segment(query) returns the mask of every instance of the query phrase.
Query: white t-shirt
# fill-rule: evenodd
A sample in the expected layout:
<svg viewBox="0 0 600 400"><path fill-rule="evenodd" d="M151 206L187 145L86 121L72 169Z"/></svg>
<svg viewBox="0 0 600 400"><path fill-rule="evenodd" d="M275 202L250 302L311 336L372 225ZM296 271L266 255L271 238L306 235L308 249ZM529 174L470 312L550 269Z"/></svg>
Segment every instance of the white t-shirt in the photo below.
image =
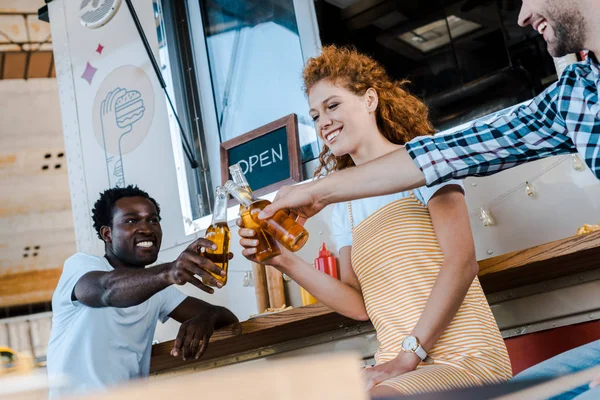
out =
<svg viewBox="0 0 600 400"><path fill-rule="evenodd" d="M351 201L352 213L354 224L354 228L376 211L394 201L410 196L410 191L406 191L387 195L355 200ZM347 202L343 202L335 205L332 215L332 235L338 251L343 247L352 245L352 230L348 210ZM413 190L415 197L426 206L430 200L438 190L447 185L459 185L464 192L462 181L458 180L451 180L441 184L428 187L424 186Z"/></svg>
<svg viewBox="0 0 600 400"><path fill-rule="evenodd" d="M96 308L89 307L71 299L75 285L83 275L91 271L110 271L114 269L105 258L79 253L66 260L59 282L52 299L53 314L52 329L48 346L47 363L48 375L52 385L53 377L66 377L70 384L65 388L52 388L49 397L55 398L62 394L82 393L92 389L99 389L135 378L148 376L149 372L152 341L158 319L165 323L171 312L187 297L172 285L157 293L142 304L126 308L116 308L112 307Z"/></svg>

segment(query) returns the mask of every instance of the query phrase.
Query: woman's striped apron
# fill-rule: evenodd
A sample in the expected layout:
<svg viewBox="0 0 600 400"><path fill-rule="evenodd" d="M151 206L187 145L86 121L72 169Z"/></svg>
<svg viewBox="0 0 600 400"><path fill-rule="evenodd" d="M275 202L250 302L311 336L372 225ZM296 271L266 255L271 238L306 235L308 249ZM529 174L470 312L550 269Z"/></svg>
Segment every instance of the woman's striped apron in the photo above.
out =
<svg viewBox="0 0 600 400"><path fill-rule="evenodd" d="M353 233L352 254L352 266L359 280L368 314L376 330L380 348L375 356L377 365L392 360L401 350L401 341L412 332L424 309L444 259L436 237L428 209L411 192L410 196L395 201L379 209L354 228L351 205L347 203ZM404 394L410 394L508 381L512 374L508 353L479 281L475 278L457 314L429 353L435 361L432 365L420 364L417 369L381 383L392 387Z"/></svg>

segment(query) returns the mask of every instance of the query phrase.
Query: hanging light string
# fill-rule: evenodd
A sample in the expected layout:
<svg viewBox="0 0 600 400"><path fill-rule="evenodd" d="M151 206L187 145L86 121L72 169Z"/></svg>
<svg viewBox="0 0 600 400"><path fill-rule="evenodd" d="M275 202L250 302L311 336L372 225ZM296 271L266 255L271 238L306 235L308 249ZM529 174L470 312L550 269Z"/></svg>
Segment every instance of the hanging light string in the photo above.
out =
<svg viewBox="0 0 600 400"><path fill-rule="evenodd" d="M547 166L525 181L508 190L492 200L480 206L474 211L469 214L471 218L480 218L486 227L493 224L493 217L491 216L490 207L502 201L514 193L521 190L525 192L529 197L535 197L536 191L532 183L539 178L548 172L569 160L571 160L573 169L580 171L576 166L580 166L576 161L575 157L579 160L576 154L560 157L558 160ZM489 220L485 217L489 217Z"/></svg>

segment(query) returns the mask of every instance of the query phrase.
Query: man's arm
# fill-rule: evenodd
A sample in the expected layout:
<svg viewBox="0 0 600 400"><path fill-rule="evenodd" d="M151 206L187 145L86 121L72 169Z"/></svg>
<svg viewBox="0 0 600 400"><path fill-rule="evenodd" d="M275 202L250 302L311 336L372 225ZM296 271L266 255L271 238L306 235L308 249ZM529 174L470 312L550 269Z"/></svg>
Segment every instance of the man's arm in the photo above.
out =
<svg viewBox="0 0 600 400"><path fill-rule="evenodd" d="M234 334L239 334L240 327L238 323L238 318L229 310L223 307L212 305L199 299L191 297L187 297L184 301L171 312L168 316L182 323L170 354L177 357L181 354L184 360L193 358L197 359L201 357L207 349L209 341L215 329L219 329L231 325Z"/></svg>
<svg viewBox="0 0 600 400"><path fill-rule="evenodd" d="M215 320L215 329L219 329L232 324L239 322L236 316L231 311L224 307L214 305L199 299L192 297L188 297L168 315L169 317L181 323L185 322L200 315L207 315L214 316Z"/></svg>
<svg viewBox="0 0 600 400"><path fill-rule="evenodd" d="M576 148L568 135L563 117L558 110L559 92L566 89L555 83L536 98L507 115L500 116L486 123L475 122L470 128L449 134L415 138L401 149L359 166L336 172L322 179L306 184L282 188L272 204L264 209L259 218L268 218L280 209L292 209L303 218L311 217L327 205L333 203L400 192L420 186L438 184L448 180L476 176L490 175L523 163L558 154L574 152Z"/></svg>
<svg viewBox="0 0 600 400"><path fill-rule="evenodd" d="M377 159L361 165L332 173L326 177L311 182L293 186L284 186L278 192L273 203L265 208L258 216L262 219L269 218L281 209L291 209L302 218L309 218L316 214L329 204L398 192L425 185L425 178L422 172L415 164L404 148L402 148Z"/></svg>
<svg viewBox="0 0 600 400"><path fill-rule="evenodd" d="M71 298L91 307L129 307L143 303L158 292L173 284L182 285L188 282L209 293L213 293L213 289L203 284L195 275L203 277L215 286L221 286L207 271L217 274L224 272L209 260L199 255L199 249L203 247L208 248L215 246L209 240L201 238L193 242L175 261L146 269L124 268L119 268L109 272L99 271L91 271L82 276L75 285Z"/></svg>
<svg viewBox="0 0 600 400"><path fill-rule="evenodd" d="M81 277L75 286L72 295L72 300L77 300L86 306L98 308L103 307L128 307L140 304L147 300L156 293L171 285L168 281L168 263L158 266L142 270L130 268L120 268L110 272L98 271L89 272Z"/></svg>
<svg viewBox="0 0 600 400"><path fill-rule="evenodd" d="M565 121L559 109L568 109L564 99L561 107L559 92L565 89L555 84L526 104L524 104L507 114L502 114L492 119L486 117L472 123L470 127L449 134L418 138L406 144L406 150L425 175L427 185L437 184L453 179L459 179L471 176L487 176L529 162L555 155L575 152L576 148L568 134Z"/></svg>

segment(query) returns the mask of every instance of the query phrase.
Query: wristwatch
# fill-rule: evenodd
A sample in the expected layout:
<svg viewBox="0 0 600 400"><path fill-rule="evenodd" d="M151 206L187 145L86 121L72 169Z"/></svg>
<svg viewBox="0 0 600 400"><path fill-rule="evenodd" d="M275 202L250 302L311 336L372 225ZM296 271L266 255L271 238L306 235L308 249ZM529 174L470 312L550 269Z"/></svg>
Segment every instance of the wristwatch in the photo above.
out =
<svg viewBox="0 0 600 400"><path fill-rule="evenodd" d="M413 353L417 355L422 361L428 364L432 364L434 359L430 357L420 344L418 339L414 336L408 336L403 340L402 345L402 351Z"/></svg>

